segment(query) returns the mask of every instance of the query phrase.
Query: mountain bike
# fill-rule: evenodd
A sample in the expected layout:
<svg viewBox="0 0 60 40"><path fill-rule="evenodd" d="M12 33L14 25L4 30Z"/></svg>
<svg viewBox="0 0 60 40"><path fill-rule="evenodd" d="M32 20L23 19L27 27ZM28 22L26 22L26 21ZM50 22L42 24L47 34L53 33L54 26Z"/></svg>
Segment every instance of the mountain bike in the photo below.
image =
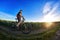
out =
<svg viewBox="0 0 60 40"><path fill-rule="evenodd" d="M25 34L29 34L32 30L32 25L30 23L26 23L25 24L24 19L21 24L20 23L19 27L20 28L16 27L17 22L13 22L12 24L12 28L15 30L18 30Z"/></svg>

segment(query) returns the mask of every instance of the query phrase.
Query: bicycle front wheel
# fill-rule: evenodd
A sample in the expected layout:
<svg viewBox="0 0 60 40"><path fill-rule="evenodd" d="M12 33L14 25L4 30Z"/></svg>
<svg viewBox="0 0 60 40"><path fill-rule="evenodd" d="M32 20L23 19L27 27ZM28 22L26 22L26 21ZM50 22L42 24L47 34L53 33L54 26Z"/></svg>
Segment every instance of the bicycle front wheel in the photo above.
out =
<svg viewBox="0 0 60 40"><path fill-rule="evenodd" d="M31 31L31 27L28 26L30 25L23 24L21 27L21 32L25 34L29 34Z"/></svg>

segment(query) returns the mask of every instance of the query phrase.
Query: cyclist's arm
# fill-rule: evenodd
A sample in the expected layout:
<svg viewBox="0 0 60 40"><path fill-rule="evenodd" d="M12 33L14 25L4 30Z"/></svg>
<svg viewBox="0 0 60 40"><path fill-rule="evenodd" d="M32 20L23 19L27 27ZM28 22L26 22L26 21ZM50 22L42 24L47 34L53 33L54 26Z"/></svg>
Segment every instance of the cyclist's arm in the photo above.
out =
<svg viewBox="0 0 60 40"><path fill-rule="evenodd" d="M17 20L18 15L17 13L16 18Z"/></svg>
<svg viewBox="0 0 60 40"><path fill-rule="evenodd" d="M23 20L25 20L25 19L22 15Z"/></svg>

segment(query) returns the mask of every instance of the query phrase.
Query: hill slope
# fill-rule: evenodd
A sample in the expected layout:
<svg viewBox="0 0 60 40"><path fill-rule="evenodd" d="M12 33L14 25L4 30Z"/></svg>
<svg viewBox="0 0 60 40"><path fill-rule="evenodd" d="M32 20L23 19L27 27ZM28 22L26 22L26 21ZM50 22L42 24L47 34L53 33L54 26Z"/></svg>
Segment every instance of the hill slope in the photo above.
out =
<svg viewBox="0 0 60 40"><path fill-rule="evenodd" d="M32 29L33 27L33 29L31 33L29 34L24 34L20 31L15 30L15 31L10 28L12 24L12 22L8 21L0 21L0 40L55 40L60 39L58 33L59 35L59 32L58 32L60 28L60 22L55 22L55 24L58 24L54 26L56 27L49 29L43 28L43 27L42 23L29 23L33 25ZM27 24L29 24L28 22ZM57 34L58 36L56 36ZM40 26L39 27L39 25L40 25Z"/></svg>

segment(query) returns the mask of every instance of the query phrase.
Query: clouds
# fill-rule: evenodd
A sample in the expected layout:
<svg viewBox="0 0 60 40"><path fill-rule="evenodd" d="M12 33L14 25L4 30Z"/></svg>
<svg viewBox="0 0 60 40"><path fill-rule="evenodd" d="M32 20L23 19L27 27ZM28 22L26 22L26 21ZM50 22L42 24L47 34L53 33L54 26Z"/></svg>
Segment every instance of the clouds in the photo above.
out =
<svg viewBox="0 0 60 40"><path fill-rule="evenodd" d="M7 20L14 20L15 18L15 16L9 14L4 12L0 12L0 19Z"/></svg>
<svg viewBox="0 0 60 40"><path fill-rule="evenodd" d="M47 2L44 7L43 10L42 14L43 12L43 16L42 21L47 22L60 21L60 14L59 16L58 11L59 3L52 4L52 3L51 2ZM54 6L52 8L51 4L52 5ZM60 12L59 11L59 13L60 13Z"/></svg>
<svg viewBox="0 0 60 40"><path fill-rule="evenodd" d="M50 5L51 7L51 3L49 2L45 4L43 10L44 15L45 14L48 13L51 9Z"/></svg>

